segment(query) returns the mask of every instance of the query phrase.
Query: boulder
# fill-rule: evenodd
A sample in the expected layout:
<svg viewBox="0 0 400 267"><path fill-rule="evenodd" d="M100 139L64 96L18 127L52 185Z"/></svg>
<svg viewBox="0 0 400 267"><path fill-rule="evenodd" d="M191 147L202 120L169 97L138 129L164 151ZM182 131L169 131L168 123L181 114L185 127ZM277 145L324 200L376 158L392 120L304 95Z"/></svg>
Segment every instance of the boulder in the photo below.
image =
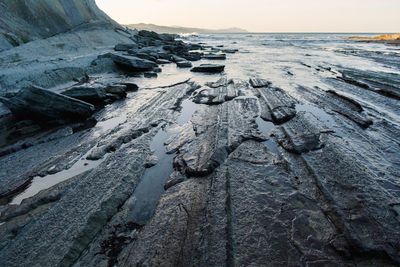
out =
<svg viewBox="0 0 400 267"><path fill-rule="evenodd" d="M175 63L179 62L186 61L186 59L182 57L180 57L176 55L171 55L171 61L175 62Z"/></svg>
<svg viewBox="0 0 400 267"><path fill-rule="evenodd" d="M249 81L252 87L254 88L258 88L269 87L271 84L272 83L264 79L254 78L250 78Z"/></svg>
<svg viewBox="0 0 400 267"><path fill-rule="evenodd" d="M144 75L144 77L149 78L157 78L158 76L159 75L155 72L145 72Z"/></svg>
<svg viewBox="0 0 400 267"><path fill-rule="evenodd" d="M88 85L74 86L61 93L63 95L81 100L95 105L102 105L107 97L107 91L106 91L104 86L103 85L95 84L90 84Z"/></svg>
<svg viewBox="0 0 400 267"><path fill-rule="evenodd" d="M92 115L95 109L93 105L74 98L73 98L34 86L21 89L14 97L8 99L6 98L0 97L0 101L10 109L15 116L24 119L32 119L43 123L43 120L72 121L77 121L86 119Z"/></svg>
<svg viewBox="0 0 400 267"><path fill-rule="evenodd" d="M171 61L164 59L157 59L156 63L159 64L168 64L173 63Z"/></svg>
<svg viewBox="0 0 400 267"><path fill-rule="evenodd" d="M214 60L225 60L226 58L226 54L207 54L203 55L204 60L205 59Z"/></svg>
<svg viewBox="0 0 400 267"><path fill-rule="evenodd" d="M214 64L202 64L199 66L195 67L190 70L193 72L198 72L215 73L219 73L223 72L225 67L224 65Z"/></svg>
<svg viewBox="0 0 400 267"><path fill-rule="evenodd" d="M138 71L149 70L155 67L157 67L157 64L151 61L137 57L133 56L114 54L113 53L111 57L115 64L116 64L126 69L134 71Z"/></svg>
<svg viewBox="0 0 400 267"><path fill-rule="evenodd" d="M137 49L138 47L138 45L134 43L130 43L132 44L117 44L114 48L115 51L127 51L131 49Z"/></svg>
<svg viewBox="0 0 400 267"><path fill-rule="evenodd" d="M176 62L177 66L177 67L182 68L190 68L192 67L192 63L189 61L185 61L187 60L183 61Z"/></svg>

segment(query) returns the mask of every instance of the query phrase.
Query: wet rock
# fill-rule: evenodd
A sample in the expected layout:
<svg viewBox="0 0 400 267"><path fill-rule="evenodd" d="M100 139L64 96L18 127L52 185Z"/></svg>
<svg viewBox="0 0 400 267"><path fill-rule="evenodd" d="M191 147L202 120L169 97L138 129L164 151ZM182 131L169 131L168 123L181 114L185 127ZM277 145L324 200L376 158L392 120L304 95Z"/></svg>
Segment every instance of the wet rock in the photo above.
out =
<svg viewBox="0 0 400 267"><path fill-rule="evenodd" d="M226 59L226 55L224 54L207 54L203 55L204 60L205 59L212 60L224 60Z"/></svg>
<svg viewBox="0 0 400 267"><path fill-rule="evenodd" d="M157 165L158 161L158 160L157 156L153 155L149 157L148 157L145 163L145 168L150 168L156 165Z"/></svg>
<svg viewBox="0 0 400 267"><path fill-rule="evenodd" d="M128 82L124 82L119 84L126 86L126 92L134 92L138 90L139 88L137 84Z"/></svg>
<svg viewBox="0 0 400 267"><path fill-rule="evenodd" d="M164 189L167 190L172 187L184 181L185 179L185 178L180 172L174 171L170 176L164 186Z"/></svg>
<svg viewBox="0 0 400 267"><path fill-rule="evenodd" d="M22 118L29 118L43 122L43 119L52 120L77 121L86 119L92 115L94 111L94 106L80 100L59 94L34 86L32 86L21 90L13 97L8 99L0 97L0 101L10 109L15 116Z"/></svg>
<svg viewBox="0 0 400 267"><path fill-rule="evenodd" d="M151 61L132 56L122 55L116 54L112 54L112 58L115 63L120 66L129 70L134 71L138 71L149 70L155 67L157 67L157 64Z"/></svg>
<svg viewBox="0 0 400 267"><path fill-rule="evenodd" d="M225 53L233 54L239 51L238 49L223 49L222 52Z"/></svg>
<svg viewBox="0 0 400 267"><path fill-rule="evenodd" d="M318 120L315 116L310 113L306 112L300 112L297 116L283 125L279 127L279 131L276 136L279 144L285 149L291 152L299 154L306 153L310 151L321 149L324 145L322 137L321 130L325 128Z"/></svg>
<svg viewBox="0 0 400 267"><path fill-rule="evenodd" d="M64 95L78 99L96 105L102 105L106 99L107 97L107 93L104 85L96 84L91 84L87 85L75 86L61 93Z"/></svg>
<svg viewBox="0 0 400 267"><path fill-rule="evenodd" d="M249 81L252 87L255 88L269 87L272 83L264 79L254 78L250 78L250 80Z"/></svg>
<svg viewBox="0 0 400 267"><path fill-rule="evenodd" d="M222 78L214 83L206 83L206 88L201 88L194 92L193 97L193 102L199 104L206 104L211 105L220 104L226 101L229 101L239 96L240 94L240 90L237 85L232 81L228 82L226 78ZM244 83L240 85L246 86Z"/></svg>
<svg viewBox="0 0 400 267"><path fill-rule="evenodd" d="M137 49L138 47L138 45L134 43L130 43L132 44L117 44L114 48L115 51L127 51L131 49Z"/></svg>
<svg viewBox="0 0 400 267"><path fill-rule="evenodd" d="M182 68L190 68L192 67L192 63L189 61L178 61L180 62L176 62L177 66L177 67Z"/></svg>
<svg viewBox="0 0 400 267"><path fill-rule="evenodd" d="M247 98L239 99L240 98L218 105L206 106L195 112L192 118L191 122L193 126L186 135L178 135L177 137L180 143L173 146L179 147L179 152L174 161L175 166L179 166L178 169L182 168L185 172L187 176L204 176L210 173L225 160L230 153L245 140L253 139L254 140L265 140L265 138L258 130L254 118L257 117L258 109L257 100L253 98ZM193 130L196 137L192 140L185 140L183 137L189 138L194 135L189 134Z"/></svg>
<svg viewBox="0 0 400 267"><path fill-rule="evenodd" d="M158 76L159 75L155 72L145 72L144 75L144 77L149 78L157 78Z"/></svg>
<svg viewBox="0 0 400 267"><path fill-rule="evenodd" d="M112 94L117 95L122 98L125 98L127 95L126 91L127 87L126 85L107 85L105 89L107 93L108 93Z"/></svg>
<svg viewBox="0 0 400 267"><path fill-rule="evenodd" d="M328 101L335 102L332 105L332 110L344 116L353 121L363 128L368 128L373 122L371 119L367 118L367 116L363 114L363 108L358 102L351 98L338 93L332 90L327 91L329 97Z"/></svg>
<svg viewBox="0 0 400 267"><path fill-rule="evenodd" d="M199 66L195 67L190 70L193 72L197 72L214 73L219 73L223 72L225 67L224 65L210 64L202 64Z"/></svg>
<svg viewBox="0 0 400 267"><path fill-rule="evenodd" d="M171 55L171 61L175 62L175 63L179 62L183 62L187 61L186 59L175 55Z"/></svg>
<svg viewBox="0 0 400 267"><path fill-rule="evenodd" d="M277 124L283 123L291 119L296 115L296 111L295 107L296 101L285 92L281 89L276 87L258 87L254 89L260 100L261 110L261 116L264 120L273 122ZM255 81L256 85L267 84L267 82L263 82Z"/></svg>
<svg viewBox="0 0 400 267"><path fill-rule="evenodd" d="M157 64L169 64L172 62L166 59L157 59Z"/></svg>
<svg viewBox="0 0 400 267"><path fill-rule="evenodd" d="M157 53L156 56L143 52L138 52L135 50L129 50L128 53L129 54L136 57L147 60L154 62L157 62Z"/></svg>

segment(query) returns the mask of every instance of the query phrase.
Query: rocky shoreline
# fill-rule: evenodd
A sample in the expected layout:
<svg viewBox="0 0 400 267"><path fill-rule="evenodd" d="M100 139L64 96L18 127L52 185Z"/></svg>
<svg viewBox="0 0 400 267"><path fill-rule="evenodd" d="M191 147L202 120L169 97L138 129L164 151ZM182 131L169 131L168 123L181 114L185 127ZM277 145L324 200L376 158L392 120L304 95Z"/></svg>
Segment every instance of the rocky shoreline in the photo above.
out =
<svg viewBox="0 0 400 267"><path fill-rule="evenodd" d="M305 72L286 70L287 76L321 74L334 89L290 84L290 90L277 85L268 76L255 74L245 79L227 77L229 59L242 51L226 43L218 45L185 42L175 35L122 29L102 29L90 27L32 42L0 53L0 88L0 213L0 266L372 266L396 266L400 263L399 138L398 114L399 84L390 84L377 73L373 76L366 71L300 63ZM39 57L31 55L40 46Z"/></svg>

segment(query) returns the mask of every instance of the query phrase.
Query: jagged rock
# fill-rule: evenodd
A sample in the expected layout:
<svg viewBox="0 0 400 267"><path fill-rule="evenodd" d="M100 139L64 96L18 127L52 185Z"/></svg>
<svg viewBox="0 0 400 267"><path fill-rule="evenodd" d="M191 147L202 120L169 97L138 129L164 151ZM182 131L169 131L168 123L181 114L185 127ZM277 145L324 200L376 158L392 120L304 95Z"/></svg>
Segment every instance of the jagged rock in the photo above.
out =
<svg viewBox="0 0 400 267"><path fill-rule="evenodd" d="M285 92L281 89L276 87L257 87L263 85L270 83L266 81L262 81L258 80L252 83L258 85L254 89L260 100L261 112L261 116L264 120L273 122L277 124L283 123L291 119L296 115L296 111L295 107L296 101Z"/></svg>
<svg viewBox="0 0 400 267"><path fill-rule="evenodd" d="M128 82L124 82L119 84L126 86L126 92L134 92L138 90L139 88L137 84Z"/></svg>
<svg viewBox="0 0 400 267"><path fill-rule="evenodd" d="M245 140L251 139L261 141L266 139L257 129L254 119L257 115L258 111L258 107L257 100L253 98L244 98L242 99L237 99L218 105L207 106L203 107L194 113L191 122L192 126L187 129L188 133L175 135L175 139L169 140L168 149L179 148L179 152L174 161L175 166L183 170L188 177L195 176L204 176L211 173L217 167L227 158L229 154ZM189 133L194 131L194 135ZM190 139L194 136L196 138Z"/></svg>
<svg viewBox="0 0 400 267"><path fill-rule="evenodd" d="M160 64L168 64L172 63L172 62L166 59L163 59L161 58L156 60L158 61L155 63Z"/></svg>
<svg viewBox="0 0 400 267"><path fill-rule="evenodd" d="M367 128L374 122L369 118L363 113L363 109L361 105L356 101L346 96L340 94L332 90L328 90L327 93L328 94L327 101L332 103L332 107L331 105L332 110L344 116L353 121L363 128Z"/></svg>
<svg viewBox="0 0 400 267"><path fill-rule="evenodd" d="M285 149L291 152L299 154L306 153L310 151L317 150L322 148L324 144L322 137L321 131L325 128L318 120L313 114L306 112L300 112L297 116L283 125L279 127L279 131L277 134L277 140L280 145Z"/></svg>
<svg viewBox="0 0 400 267"><path fill-rule="evenodd" d="M144 75L144 77L149 78L157 78L158 76L159 75L155 72L145 72Z"/></svg>
<svg viewBox="0 0 400 267"><path fill-rule="evenodd" d="M186 60L186 59L175 55L171 55L171 61L176 63L179 62L185 62Z"/></svg>
<svg viewBox="0 0 400 267"><path fill-rule="evenodd" d="M146 167L144 168L150 168L156 165L157 165L158 161L158 160L157 156L153 155L151 156L149 156L146 161L144 166Z"/></svg>
<svg viewBox="0 0 400 267"><path fill-rule="evenodd" d="M135 50L129 50L128 53L129 54L139 58L145 59L153 62L157 62L157 57L155 57L152 55L142 52L138 52Z"/></svg>
<svg viewBox="0 0 400 267"><path fill-rule="evenodd" d="M224 54L207 54L203 55L204 60L205 59L212 60L224 60L226 59L226 55Z"/></svg>
<svg viewBox="0 0 400 267"><path fill-rule="evenodd" d="M176 62L177 67L182 68L190 68L192 67L192 63L188 61L178 61L180 62Z"/></svg>
<svg viewBox="0 0 400 267"><path fill-rule="evenodd" d="M239 51L238 49L223 49L222 52L224 53L228 53L233 54Z"/></svg>
<svg viewBox="0 0 400 267"><path fill-rule="evenodd" d="M102 105L107 97L107 93L104 85L96 84L88 84L90 85L85 85L75 86L61 93L64 95L78 99L96 105Z"/></svg>
<svg viewBox="0 0 400 267"><path fill-rule="evenodd" d="M94 106L80 100L52 92L36 86L32 86L21 90L13 97L9 99L0 97L0 101L10 109L15 116L23 118L31 118L43 122L43 119L70 121L84 120L92 115L94 111Z"/></svg>
<svg viewBox="0 0 400 267"><path fill-rule="evenodd" d="M164 186L164 189L167 190L172 187L184 181L185 179L185 178L180 172L176 171L169 176L169 177L167 181Z"/></svg>
<svg viewBox="0 0 400 267"><path fill-rule="evenodd" d="M222 78L214 83L206 83L207 88L201 88L196 91L193 95L193 102L200 104L207 104L211 105L216 104L220 104L226 101L229 101L239 96L240 92L239 88L237 88L241 86L239 85L245 86L245 85L236 83L232 81L228 82L226 78Z"/></svg>
<svg viewBox="0 0 400 267"><path fill-rule="evenodd" d="M264 79L252 78L251 77L249 81L253 88L256 88L269 87L271 84L272 83Z"/></svg>
<svg viewBox="0 0 400 267"><path fill-rule="evenodd" d="M138 45L134 43L130 43L132 44L117 44L114 48L115 51L127 51L131 49L137 49L138 47Z"/></svg>
<svg viewBox="0 0 400 267"><path fill-rule="evenodd" d="M138 71L149 70L153 68L157 67L157 64L151 61L132 56L115 54L112 54L111 59L118 65L124 68L134 71Z"/></svg>
<svg viewBox="0 0 400 267"><path fill-rule="evenodd" d="M190 70L193 72L197 72L214 73L218 73L223 72L225 67L224 65L210 64L202 64L199 66L195 67Z"/></svg>

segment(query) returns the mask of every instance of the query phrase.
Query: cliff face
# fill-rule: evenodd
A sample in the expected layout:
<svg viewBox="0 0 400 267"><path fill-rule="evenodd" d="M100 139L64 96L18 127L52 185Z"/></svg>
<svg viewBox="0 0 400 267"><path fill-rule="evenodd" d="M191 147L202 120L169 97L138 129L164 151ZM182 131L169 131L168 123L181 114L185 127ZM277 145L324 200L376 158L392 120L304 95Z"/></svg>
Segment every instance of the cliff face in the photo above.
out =
<svg viewBox="0 0 400 267"><path fill-rule="evenodd" d="M119 25L97 7L95 0L6 0L0 2L0 51L34 40L52 36L56 34L65 32L86 24L98 24L104 27L115 27Z"/></svg>

